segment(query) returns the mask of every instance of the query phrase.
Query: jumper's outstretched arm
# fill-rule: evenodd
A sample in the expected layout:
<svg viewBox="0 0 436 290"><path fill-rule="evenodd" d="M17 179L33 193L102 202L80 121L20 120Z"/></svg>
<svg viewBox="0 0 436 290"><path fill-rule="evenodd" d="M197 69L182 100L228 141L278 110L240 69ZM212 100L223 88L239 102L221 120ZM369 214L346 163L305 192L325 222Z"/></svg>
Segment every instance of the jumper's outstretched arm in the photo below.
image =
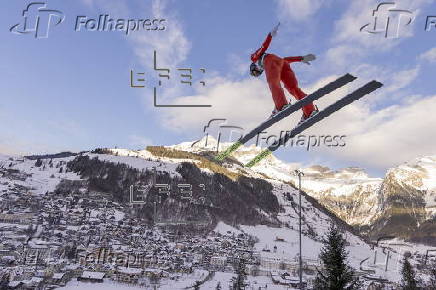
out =
<svg viewBox="0 0 436 290"><path fill-rule="evenodd" d="M251 56L252 63L253 62L255 62L265 53L269 46L272 40L272 39L277 33L280 23L278 23L267 36L263 43L261 47L254 52Z"/></svg>
<svg viewBox="0 0 436 290"><path fill-rule="evenodd" d="M310 61L312 61L316 59L316 56L313 54L308 54L304 56L286 57L283 59L289 63L294 62L298 62L300 61L305 63L309 65L310 65Z"/></svg>

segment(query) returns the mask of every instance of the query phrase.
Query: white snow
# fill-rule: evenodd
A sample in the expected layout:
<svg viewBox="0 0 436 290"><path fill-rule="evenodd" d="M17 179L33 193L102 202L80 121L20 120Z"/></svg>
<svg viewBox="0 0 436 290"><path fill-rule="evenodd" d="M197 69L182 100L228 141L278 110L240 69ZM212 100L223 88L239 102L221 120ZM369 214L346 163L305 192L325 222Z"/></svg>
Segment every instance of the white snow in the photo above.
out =
<svg viewBox="0 0 436 290"><path fill-rule="evenodd" d="M221 221L220 220L217 224L217 225L214 230L216 232L222 234L227 234L227 232L233 233L237 235L238 234L242 233L241 231L233 227L228 225Z"/></svg>
<svg viewBox="0 0 436 290"><path fill-rule="evenodd" d="M83 271L82 275L81 276L82 278L95 279L104 279L102 278L106 275L105 274L104 272L97 272L87 271Z"/></svg>
<svg viewBox="0 0 436 290"><path fill-rule="evenodd" d="M80 177L76 174L71 172L65 173L65 167L66 167L65 163L75 158L73 157L66 158L59 158L53 159L53 167L48 166L50 159L42 159L42 164L39 168L35 166L36 160L33 160L21 158L17 158L12 161L7 159L0 160L0 167L14 169L18 170L29 175L24 181L18 180L13 180L14 184L23 186L30 187L29 193L42 194L53 191L62 179L76 180L80 180ZM62 173L59 173L61 166L62 168ZM8 165L12 163L12 167ZM64 164L60 165L62 161Z"/></svg>
<svg viewBox="0 0 436 290"><path fill-rule="evenodd" d="M119 153L119 156L104 154L87 154L91 158L96 158L100 160L115 163L126 164L131 167L140 170L151 170L155 167L157 171L163 171L167 172L172 176L180 176L176 169L182 161L181 159L173 159L175 160L160 158L150 155L151 153L145 153L146 149L141 151L134 156L135 151L116 149L112 149ZM126 154L128 156L123 156L122 154ZM144 158L152 158L150 160Z"/></svg>
<svg viewBox="0 0 436 290"><path fill-rule="evenodd" d="M119 283L112 281L108 279L104 279L104 283L98 283L84 282L75 280L69 281L65 287L62 287L58 289L67 290L119 290L123 290L144 289L143 287L127 284Z"/></svg>
<svg viewBox="0 0 436 290"><path fill-rule="evenodd" d="M256 237L258 241L253 248L260 254L263 265L269 265L271 271L275 270L274 261L285 261L296 262L298 253L298 207L294 208L291 203L285 199L284 194L289 192L296 202L299 192L283 181L297 184L297 178L293 173L297 164L286 164L271 155L262 163L252 169L244 169L248 176L261 177L268 176L267 180L274 185L273 191L284 210L278 214L277 218L281 224L280 228L263 225L251 226L241 225L236 228L222 222L218 223L214 231L223 234L236 234L245 233ZM339 198L356 197L366 193L362 209L368 212L368 216L360 216L356 223L366 224L376 212L377 194L383 179L369 177L363 170L356 168L347 168L335 171L325 167L313 166L303 169L305 173L302 185L304 190L316 198L328 196ZM382 243L373 249L361 239L347 232L346 237L348 242L349 260L352 266L362 272L376 271L372 276L397 281L401 278L399 274L401 257L406 250L416 254L425 252L430 248L420 245L408 244L398 240ZM52 191L63 178L75 180L80 180L79 176L73 173L65 173L65 163L75 157L53 159L53 167L48 166L49 159L44 159L42 167L35 167L36 160L16 158L0 155L0 168L17 169L30 175L23 181L0 176L0 190L10 188L13 184L31 187L29 194L43 194L48 191ZM436 156L420 158L392 169L388 172L399 180L425 192L426 209L431 214L436 214ZM168 172L173 176L179 176L176 170L182 161L197 162L192 160L164 158L155 156L146 150L110 149L114 155L88 153L88 157L110 162L126 164L139 170L156 168L156 170ZM304 219L303 224L303 240L302 244L303 260L309 264L317 264L318 255L322 245L320 238L325 235L331 219L311 205L303 196L302 201ZM180 276L173 280L168 278L162 280L160 289L181 289L193 286L196 281L203 281L205 289L214 288L219 281L223 289L227 288L230 280L236 274L218 272L213 276L209 276L209 272L197 269L194 273ZM104 283L90 284L85 282L71 281L64 289L138 289L143 288L117 283L104 278ZM244 164L260 152L260 147L244 146L232 155ZM192 141L168 147L174 149L195 152L213 149L214 144L212 139L206 148L199 144L192 145ZM268 289L274 289L270 278L265 276L255 277L249 276L249 281L251 286L268 284ZM112 213L117 221L123 219L124 212L116 210ZM35 239L30 242L33 247L47 247ZM100 274L85 271L84 276L104 277ZM228 169L235 172L242 168L232 164ZM385 272L385 267L388 248L390 252L389 264ZM102 213L93 210L90 216L95 218ZM0 225L4 229L16 225L4 223ZM120 269L124 271L141 271L130 268ZM63 173L58 172L62 163ZM70 230L78 227L68 226ZM223 144L224 148L231 144Z"/></svg>

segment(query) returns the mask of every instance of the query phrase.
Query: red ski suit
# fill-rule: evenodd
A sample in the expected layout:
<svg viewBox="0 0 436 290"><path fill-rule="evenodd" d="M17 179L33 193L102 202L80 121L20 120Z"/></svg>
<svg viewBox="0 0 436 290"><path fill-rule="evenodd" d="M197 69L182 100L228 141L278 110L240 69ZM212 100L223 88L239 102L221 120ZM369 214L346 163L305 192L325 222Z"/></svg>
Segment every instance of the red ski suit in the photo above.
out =
<svg viewBox="0 0 436 290"><path fill-rule="evenodd" d="M288 57L282 58L274 54L267 54L263 55L268 48L272 39L271 33L270 32L262 45L256 52L251 55L252 62L256 62L263 56L263 62L264 70L266 74L266 78L271 91L274 103L277 110L281 110L284 105L288 104L287 100L280 82L282 81L285 87L291 95L292 94L298 101L307 95L298 87L298 82L294 73L289 64L292 62L302 61L303 57L299 56L295 57ZM311 103L302 108L304 116L309 116L315 108L313 104Z"/></svg>

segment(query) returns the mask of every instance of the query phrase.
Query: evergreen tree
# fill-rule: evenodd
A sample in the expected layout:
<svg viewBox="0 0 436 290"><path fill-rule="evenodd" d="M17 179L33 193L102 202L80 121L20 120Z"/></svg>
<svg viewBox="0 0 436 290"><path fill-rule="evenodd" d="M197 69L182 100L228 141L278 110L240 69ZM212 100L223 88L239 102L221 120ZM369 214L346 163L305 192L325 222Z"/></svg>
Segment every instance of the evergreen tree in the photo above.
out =
<svg viewBox="0 0 436 290"><path fill-rule="evenodd" d="M65 248L65 254L67 258L71 260L75 258L76 256L77 251L77 247L74 243L72 246L67 245Z"/></svg>
<svg viewBox="0 0 436 290"><path fill-rule="evenodd" d="M194 285L194 290L199 290L200 288L201 282L200 281L196 281Z"/></svg>
<svg viewBox="0 0 436 290"><path fill-rule="evenodd" d="M245 289L245 281L246 277L245 268L245 263L244 259L241 258L239 261L236 272L237 276L237 277L232 279L233 281L232 290L238 290Z"/></svg>
<svg viewBox="0 0 436 290"><path fill-rule="evenodd" d="M347 263L348 253L345 248L346 241L338 228L331 224L329 231L323 239L323 247L321 250L319 257L323 265L323 269L317 274L314 284L314 289L325 290L340 290L344 289L351 290L358 289L361 285L359 279L355 277L355 272Z"/></svg>
<svg viewBox="0 0 436 290"><path fill-rule="evenodd" d="M222 283L218 282L216 288L214 289L219 290L223 289L221 288L221 284Z"/></svg>
<svg viewBox="0 0 436 290"><path fill-rule="evenodd" d="M418 281L417 281L415 272L412 265L410 263L408 259L410 255L410 253L406 253L404 256L403 261L401 273L402 273L402 282L401 289L406 290L413 290L418 289Z"/></svg>
<svg viewBox="0 0 436 290"><path fill-rule="evenodd" d="M42 160L38 158L36 162L35 163L35 167L40 167L42 164Z"/></svg>

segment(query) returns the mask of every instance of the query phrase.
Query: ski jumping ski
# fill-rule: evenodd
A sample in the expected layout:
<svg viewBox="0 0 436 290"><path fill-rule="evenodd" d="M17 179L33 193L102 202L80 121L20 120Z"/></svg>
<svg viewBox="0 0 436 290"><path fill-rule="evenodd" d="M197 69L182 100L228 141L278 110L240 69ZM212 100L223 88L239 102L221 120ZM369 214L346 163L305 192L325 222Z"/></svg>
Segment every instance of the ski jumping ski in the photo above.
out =
<svg viewBox="0 0 436 290"><path fill-rule="evenodd" d="M344 97L322 110L318 113L312 117L307 119L303 122L298 125L292 130L279 139L279 141L261 152L245 165L245 167L252 167L269 155L278 148L282 145L286 144L288 140L294 137L306 129L344 107L370 93L383 86L383 84L377 81L373 80L351 93Z"/></svg>
<svg viewBox="0 0 436 290"><path fill-rule="evenodd" d="M263 122L259 126L252 130L244 136L238 141L234 143L224 151L219 154L215 157L215 160L220 161L224 160L228 156L235 151L241 146L246 143L255 136L264 130L272 126L272 125L288 116L294 112L300 110L304 106L334 91L355 80L357 78L350 74L345 74L334 81L319 89L313 93L298 101L292 105L281 111L272 117Z"/></svg>

